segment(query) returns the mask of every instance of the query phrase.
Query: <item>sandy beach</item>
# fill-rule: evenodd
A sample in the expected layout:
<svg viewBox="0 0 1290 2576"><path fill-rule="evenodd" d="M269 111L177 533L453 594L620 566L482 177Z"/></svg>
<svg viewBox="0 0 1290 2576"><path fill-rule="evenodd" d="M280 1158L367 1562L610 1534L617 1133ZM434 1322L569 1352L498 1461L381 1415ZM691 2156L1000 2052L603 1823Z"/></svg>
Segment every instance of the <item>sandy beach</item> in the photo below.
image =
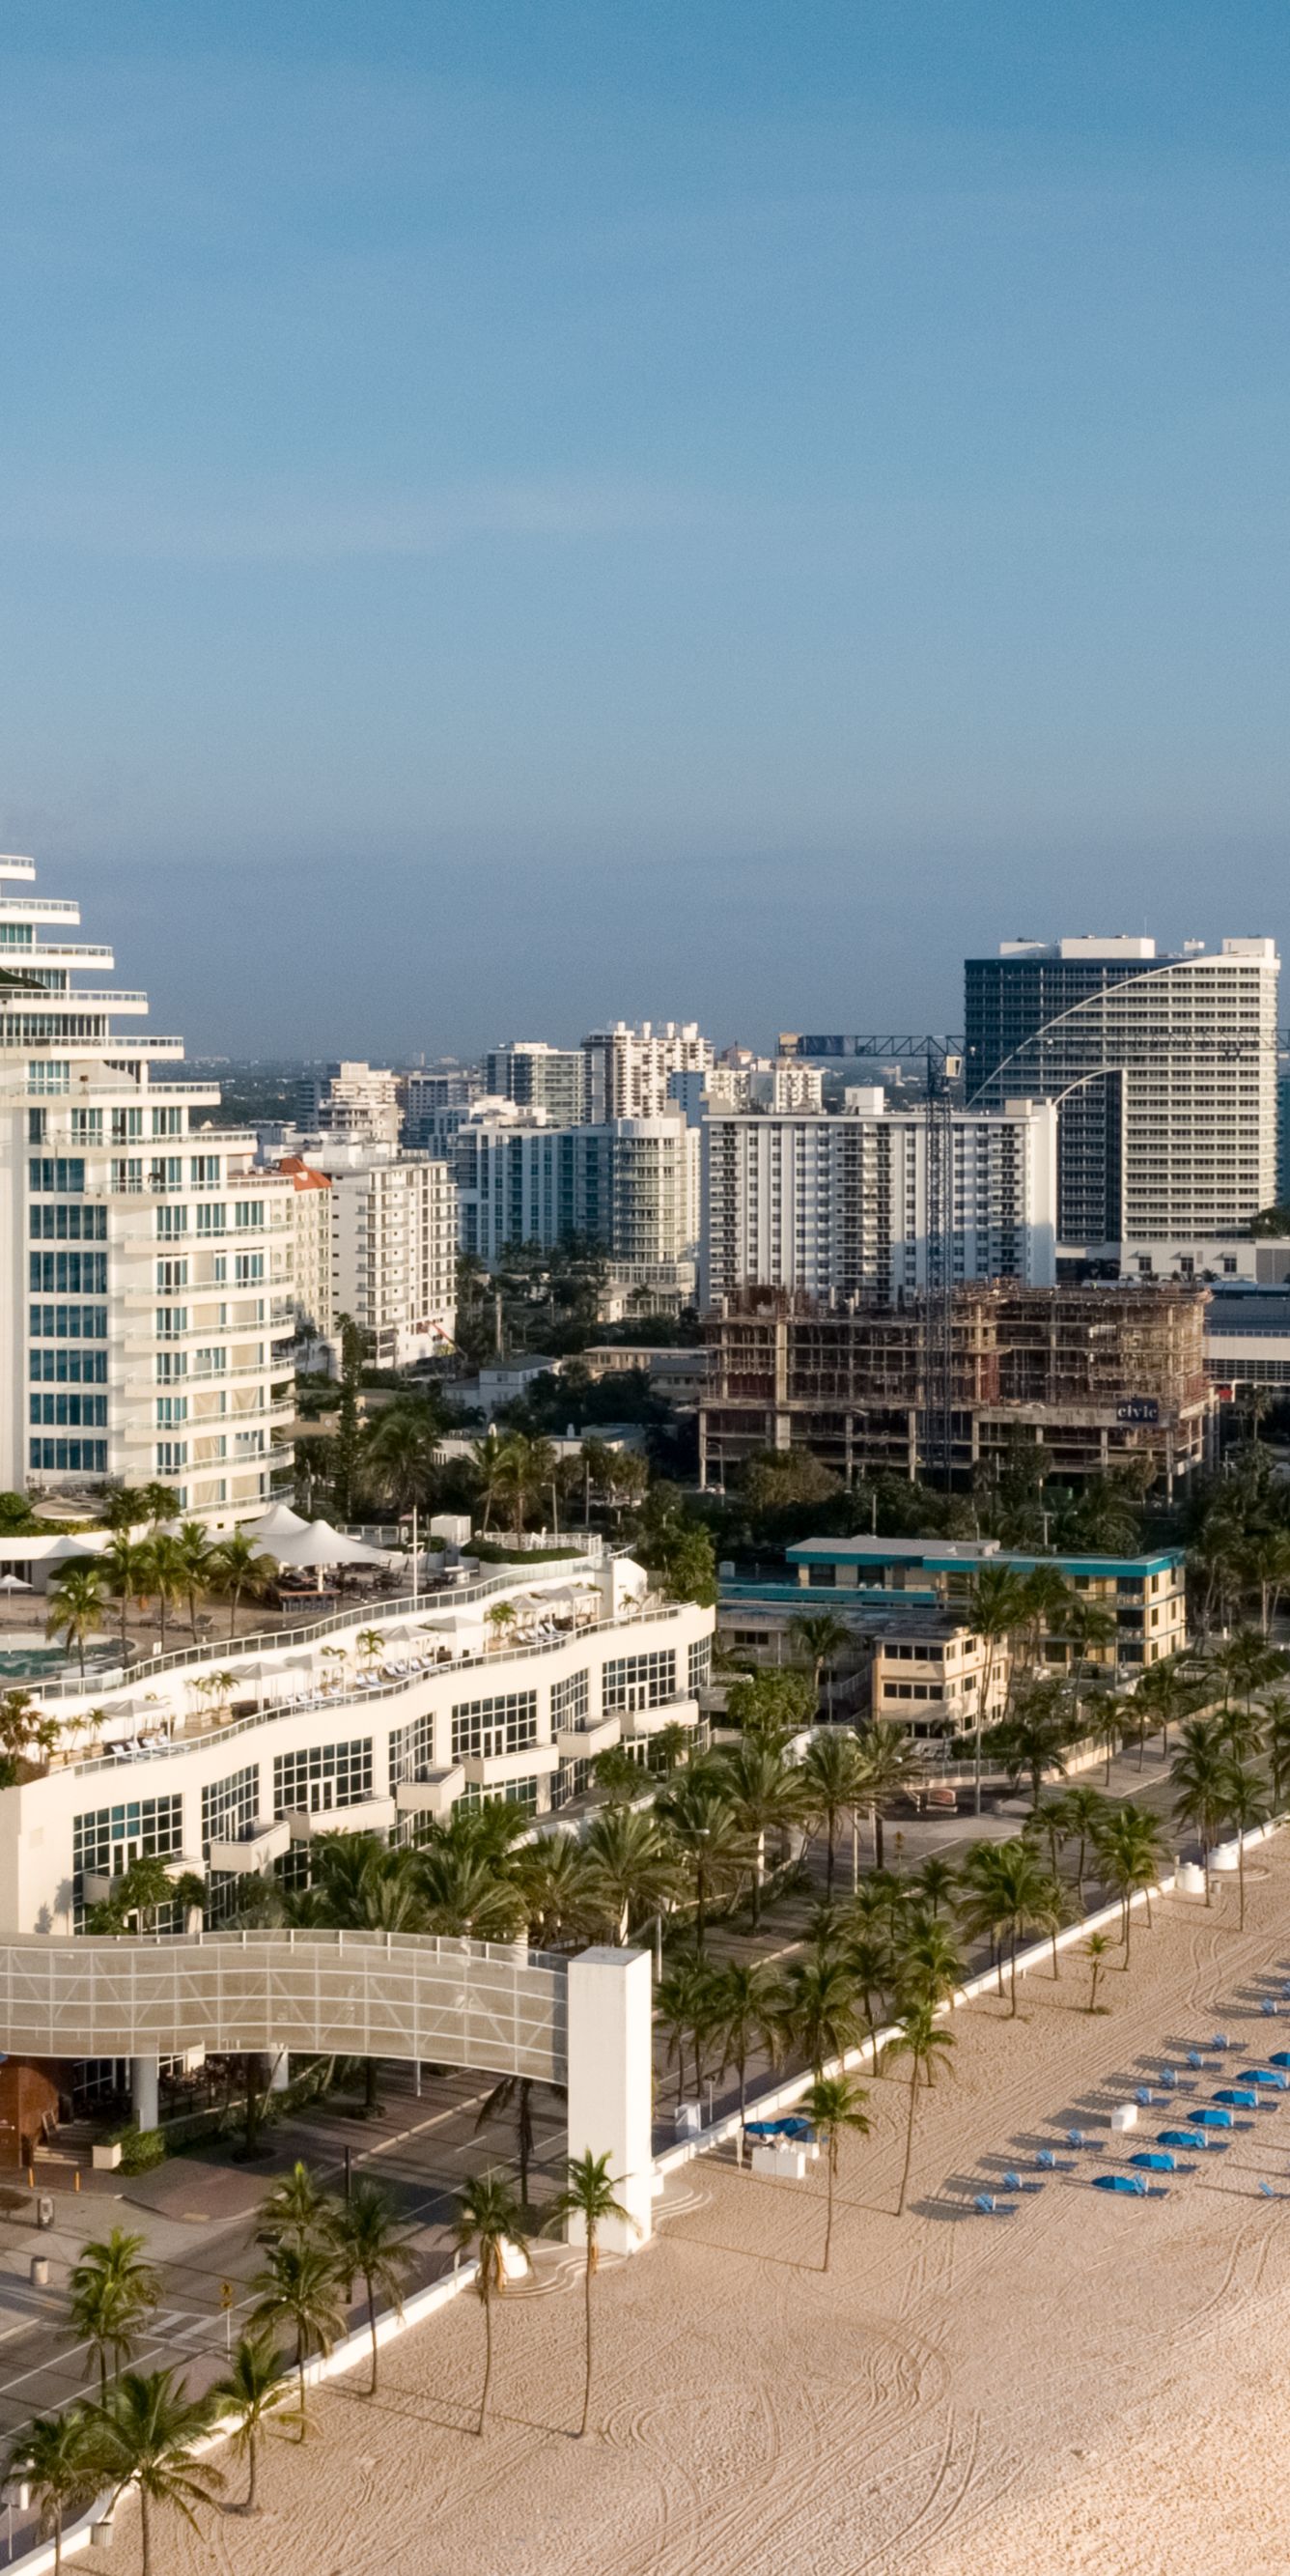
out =
<svg viewBox="0 0 1290 2576"><path fill-rule="evenodd" d="M576 2444L582 2320L570 2258L553 2248L537 2288L508 2296L497 2321L496 2416L482 2442L470 2433L482 2355L482 2319L472 2296L389 2350L377 2400L360 2397L361 2372L319 2395L307 2445L274 2442L266 2455L259 2520L218 2511L196 2536L168 2515L159 2557L167 2570L279 2575L570 2576L779 2576L790 2567L824 2576L916 2569L924 2576L1103 2576L1290 2568L1290 2467L1283 2394L1290 2204L1260 2197L1261 2177L1290 2196L1290 2099L1156 2202L1125 2201L1089 2188L1090 2160L1049 2180L1007 2221L973 2214L971 2196L1074 2120L1090 2127L1159 2063L1162 2050L1228 2028L1239 2067L1290 2041L1290 2022L1262 2018L1256 1998L1290 1956L1290 1838L1279 1836L1250 1864L1247 1930L1237 1934L1234 1886L1213 1906L1166 1899L1149 1934L1138 1920L1131 1969L1107 1979L1108 2017L1089 2018L1081 1963L1028 1978L1016 2022L993 2000L955 2016L955 2070L921 2106L910 2211L893 2218L907 2093L896 2077L871 2085L872 2137L844 2148L832 2270L822 2276L823 2187L756 2180L713 2157L686 2170L657 2242L597 2283L598 2367L591 2438ZM138 2567L138 2516L127 2505L108 2565L129 2576Z"/></svg>

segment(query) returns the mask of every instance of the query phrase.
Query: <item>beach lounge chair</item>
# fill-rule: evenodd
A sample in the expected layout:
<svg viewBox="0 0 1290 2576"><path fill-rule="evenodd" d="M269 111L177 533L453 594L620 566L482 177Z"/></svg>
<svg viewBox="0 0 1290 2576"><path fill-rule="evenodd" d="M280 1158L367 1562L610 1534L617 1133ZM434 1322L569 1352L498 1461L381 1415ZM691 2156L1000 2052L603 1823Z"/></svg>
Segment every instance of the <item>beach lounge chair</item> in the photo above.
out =
<svg viewBox="0 0 1290 2576"><path fill-rule="evenodd" d="M1190 2070L1201 2070L1206 2062L1200 2051L1192 2049L1187 2052L1186 2063Z"/></svg>
<svg viewBox="0 0 1290 2576"><path fill-rule="evenodd" d="M1275 2018L1279 2012L1279 2006L1276 2000L1266 1997L1261 1999L1260 2008L1262 2015Z"/></svg>
<svg viewBox="0 0 1290 2576"><path fill-rule="evenodd" d="M1213 2097L1216 2102L1240 2109L1274 2109L1277 2105L1261 2103L1258 2092L1255 2088L1247 2086L1228 2086L1217 2089Z"/></svg>
<svg viewBox="0 0 1290 2576"><path fill-rule="evenodd" d="M1266 2087L1280 2093L1290 2088L1290 2079L1284 2070L1270 2067L1254 2067L1240 2071L1239 2079L1240 2083Z"/></svg>
<svg viewBox="0 0 1290 2576"><path fill-rule="evenodd" d="M1139 2150L1129 2158L1130 2165L1140 2170L1188 2173L1196 2171L1195 2165L1180 2163L1172 2151L1150 2150Z"/></svg>
<svg viewBox="0 0 1290 2576"><path fill-rule="evenodd" d="M1172 2129L1157 2133L1158 2142L1161 2146L1195 2152L1224 2152L1230 2143L1227 2139L1188 2129Z"/></svg>
<svg viewBox="0 0 1290 2576"><path fill-rule="evenodd" d="M1074 2148L1099 2153L1104 2151L1104 2141L1091 2137L1080 2129L1072 2128L1066 2132L1067 2143Z"/></svg>
<svg viewBox="0 0 1290 2576"><path fill-rule="evenodd" d="M1230 2045L1229 2037L1224 2033L1216 2033L1212 2038L1209 2044L1211 2049L1221 2052L1226 2050Z"/></svg>
<svg viewBox="0 0 1290 2576"><path fill-rule="evenodd" d="M1060 2159L1049 2149L1038 2150L1035 2159L1036 2167L1043 2171L1052 2171L1069 2172L1076 2169L1073 2159Z"/></svg>
<svg viewBox="0 0 1290 2576"><path fill-rule="evenodd" d="M1191 2112L1191 2123L1198 2128L1216 2128L1230 2130L1236 2126L1232 2110L1228 2108L1202 2107ZM1253 2123L1242 2123L1246 2128Z"/></svg>
<svg viewBox="0 0 1290 2576"><path fill-rule="evenodd" d="M1136 2089L1135 2100L1141 2106L1151 2106L1153 2099L1152 2090L1146 2086L1140 2086Z"/></svg>
<svg viewBox="0 0 1290 2576"><path fill-rule="evenodd" d="M1017 2204L998 2201L993 2193L983 2192L975 2195L973 2207L981 2214L992 2216L1008 2216L1016 2214Z"/></svg>
<svg viewBox="0 0 1290 2576"><path fill-rule="evenodd" d="M1172 2091L1176 2089L1178 2081L1177 2072L1173 2067L1165 2067L1159 2074L1158 2081L1162 2088L1168 2091Z"/></svg>
<svg viewBox="0 0 1290 2576"><path fill-rule="evenodd" d="M1261 2196L1270 2200L1277 2200L1290 2196L1278 2193L1266 2180L1259 2180L1258 2189Z"/></svg>
<svg viewBox="0 0 1290 2576"><path fill-rule="evenodd" d="M1017 2171L1009 2171L1001 2178L1004 2190L1014 2193L1034 2193L1043 2190L1042 2183L1032 2180L1023 2179Z"/></svg>
<svg viewBox="0 0 1290 2576"><path fill-rule="evenodd" d="M1091 2178L1091 2187L1118 2195L1139 2198L1155 2196L1166 2196L1166 2186L1150 2186L1141 2175L1121 2172L1099 2174Z"/></svg>

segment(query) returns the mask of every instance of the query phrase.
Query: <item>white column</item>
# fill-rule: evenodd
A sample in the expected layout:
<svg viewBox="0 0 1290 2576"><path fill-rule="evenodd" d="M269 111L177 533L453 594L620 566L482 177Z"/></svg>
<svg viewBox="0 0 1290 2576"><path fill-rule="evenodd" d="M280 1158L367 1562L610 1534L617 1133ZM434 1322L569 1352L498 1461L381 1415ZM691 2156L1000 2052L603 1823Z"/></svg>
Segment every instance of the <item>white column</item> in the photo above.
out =
<svg viewBox="0 0 1290 2576"><path fill-rule="evenodd" d="M141 2132L155 2130L159 2124L159 2066L157 2057L141 2056L130 2059L132 2118Z"/></svg>
<svg viewBox="0 0 1290 2576"><path fill-rule="evenodd" d="M652 1979L649 1952L604 1946L590 1948L570 1961L568 1972L568 2151L571 2157L607 2155L615 2193L635 2224L609 2223L601 2233L606 2251L631 2252L652 2233ZM570 2241L582 2241L580 2231L570 2227Z"/></svg>
<svg viewBox="0 0 1290 2576"><path fill-rule="evenodd" d="M290 2081L288 2052L285 2047L280 2049L271 2047L267 2055L268 2087L269 2093L281 2093L288 2089Z"/></svg>

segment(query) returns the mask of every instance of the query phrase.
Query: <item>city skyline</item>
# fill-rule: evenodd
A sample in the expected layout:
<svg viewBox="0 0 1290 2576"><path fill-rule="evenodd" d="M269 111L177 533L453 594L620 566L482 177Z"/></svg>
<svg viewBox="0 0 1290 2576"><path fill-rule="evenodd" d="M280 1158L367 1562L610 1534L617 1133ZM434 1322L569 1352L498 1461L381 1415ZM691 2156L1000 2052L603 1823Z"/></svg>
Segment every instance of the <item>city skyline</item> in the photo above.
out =
<svg viewBox="0 0 1290 2576"><path fill-rule="evenodd" d="M17 5L5 17L7 415L1 431L0 839L86 890L200 1049L411 1047L440 1005L444 1046L473 1050L526 1021L536 991L554 1036L601 1012L831 1027L887 1017L954 1026L960 957L1069 906L1093 926L1203 931L1215 912L1283 941L1284 745L1284 18L1252 0L1225 17L1161 6L1046 21L1001 0L976 15L814 5L787 22L725 6L588 23L584 11L336 6L293 16L125 3L103 15Z"/></svg>

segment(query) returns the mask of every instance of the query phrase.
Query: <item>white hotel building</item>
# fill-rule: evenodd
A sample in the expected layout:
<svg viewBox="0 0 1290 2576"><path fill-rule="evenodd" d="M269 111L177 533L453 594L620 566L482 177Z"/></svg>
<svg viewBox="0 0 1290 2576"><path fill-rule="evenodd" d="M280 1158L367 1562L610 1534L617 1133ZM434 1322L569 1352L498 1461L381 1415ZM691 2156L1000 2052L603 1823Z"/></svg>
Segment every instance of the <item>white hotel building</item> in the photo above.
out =
<svg viewBox="0 0 1290 2576"><path fill-rule="evenodd" d="M461 1592L362 1605L304 1629L152 1659L144 1675L84 1691L71 1677L33 1689L48 1713L64 1720L64 1740L41 1775L0 1792L0 1938L80 1931L85 1912L138 1857L154 1855L209 1882L208 1920L228 1921L254 1874L306 1871L311 1838L336 1831L375 1832L396 1842L416 1842L456 1805L507 1799L540 1818L587 1787L594 1755L621 1742L639 1759L664 1726L698 1727L698 1695L708 1682L715 1611L651 1596L647 1575L628 1558L603 1553L489 1573ZM506 1598L515 1603L515 1625L503 1636L488 1612ZM385 1633L384 1653L373 1656L358 1638L374 1628Z"/></svg>
<svg viewBox="0 0 1290 2576"><path fill-rule="evenodd" d="M24 857L0 857L0 1485L17 1490L83 1493L106 1478L137 1485L160 1479L176 1488L183 1512L211 1520L252 1512L269 1498L274 1427L293 1419L289 1361L282 1354L293 1330L291 1183L253 1169L254 1136L201 1125L200 1113L218 1105L217 1087L151 1079L152 1064L182 1060L182 1039L117 1032L113 1022L146 1017L146 995L72 982L75 975L111 973L112 951L69 938L81 919L76 902L33 894L34 864Z"/></svg>
<svg viewBox="0 0 1290 2576"><path fill-rule="evenodd" d="M876 1089L854 1091L845 1115L734 1113L711 1107L702 1121L700 1300L705 1305L750 1283L803 1291L823 1300L852 1297L885 1301L926 1288L928 1276L928 1130L923 1109L895 1110ZM952 1173L952 1274L956 1282L1005 1278L1040 1287L1054 1284L1056 1241L1056 1106L1023 1100L993 1112L955 1110L949 1121Z"/></svg>

